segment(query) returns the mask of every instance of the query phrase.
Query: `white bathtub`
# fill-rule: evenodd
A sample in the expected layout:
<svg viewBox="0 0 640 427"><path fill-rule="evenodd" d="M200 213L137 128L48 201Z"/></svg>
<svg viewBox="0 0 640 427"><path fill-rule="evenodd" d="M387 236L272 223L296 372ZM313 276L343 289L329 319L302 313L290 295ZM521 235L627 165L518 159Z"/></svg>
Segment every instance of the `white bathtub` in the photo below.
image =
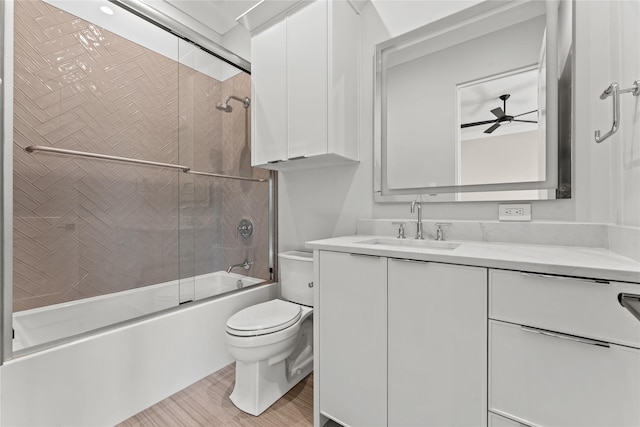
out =
<svg viewBox="0 0 640 427"><path fill-rule="evenodd" d="M225 344L225 325L228 318L243 308L279 297L280 293L278 283L264 283L236 292L230 292L192 304L186 304L179 308L107 329L10 360L0 367L0 426L112 426L233 362ZM96 327L98 318L110 323L114 321L107 308L112 305L120 317L125 312L140 314L141 307L157 303L167 295L168 288L153 294L154 287L129 292L125 311L123 304L110 304L124 295L116 294L92 299L83 307L81 302L67 304L78 312L88 314L83 321L92 328ZM221 289L235 288L234 280L228 278L245 280L244 276L212 273L225 278L208 281L212 293L219 282ZM55 316L41 308L31 320L21 312L22 324L33 323L46 330L46 315ZM61 305L59 309L56 328L68 328L81 319L70 320ZM202 295L210 295L201 287ZM36 335L34 331L29 331L30 337ZM212 404L218 404L212 396Z"/></svg>
<svg viewBox="0 0 640 427"><path fill-rule="evenodd" d="M18 312L13 315L13 325L15 332L13 343L14 351L58 340L177 306L181 302L200 300L264 282L263 280L223 271L219 271L184 279L171 281L136 289Z"/></svg>

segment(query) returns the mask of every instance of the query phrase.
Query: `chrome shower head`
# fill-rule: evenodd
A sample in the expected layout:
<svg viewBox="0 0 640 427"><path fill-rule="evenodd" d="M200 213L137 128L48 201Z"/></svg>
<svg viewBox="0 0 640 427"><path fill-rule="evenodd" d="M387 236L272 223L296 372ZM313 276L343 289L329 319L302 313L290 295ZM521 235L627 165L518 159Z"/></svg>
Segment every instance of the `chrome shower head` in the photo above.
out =
<svg viewBox="0 0 640 427"><path fill-rule="evenodd" d="M216 106L217 109L224 112L232 112L233 110L233 108L229 105L228 105L227 101L219 103Z"/></svg>
<svg viewBox="0 0 640 427"><path fill-rule="evenodd" d="M243 103L243 105L245 109L249 107L251 101L249 97L242 98L232 95L231 95L223 102L217 104L216 107L218 110L226 112L232 112L233 108L229 105L229 101L233 99Z"/></svg>

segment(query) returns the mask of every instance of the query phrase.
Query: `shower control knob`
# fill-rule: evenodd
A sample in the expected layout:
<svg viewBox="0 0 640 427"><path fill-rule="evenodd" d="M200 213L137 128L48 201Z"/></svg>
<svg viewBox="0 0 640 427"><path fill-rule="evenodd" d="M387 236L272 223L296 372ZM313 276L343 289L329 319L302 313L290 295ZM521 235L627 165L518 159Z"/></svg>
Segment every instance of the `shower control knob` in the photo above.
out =
<svg viewBox="0 0 640 427"><path fill-rule="evenodd" d="M251 221L247 219L242 219L236 228L236 236L239 236L238 235L244 239L248 238L252 235L253 231L253 225Z"/></svg>

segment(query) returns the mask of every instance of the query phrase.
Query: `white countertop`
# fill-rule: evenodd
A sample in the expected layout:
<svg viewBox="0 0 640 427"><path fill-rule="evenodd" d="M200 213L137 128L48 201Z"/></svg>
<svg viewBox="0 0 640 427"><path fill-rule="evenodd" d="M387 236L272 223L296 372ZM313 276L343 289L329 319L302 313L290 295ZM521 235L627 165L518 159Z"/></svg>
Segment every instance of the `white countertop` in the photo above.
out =
<svg viewBox="0 0 640 427"><path fill-rule="evenodd" d="M502 243L493 243L473 241L447 241L461 244L456 249L438 249L378 244L364 244L359 242L375 239L393 239L388 236L354 235L307 242L305 247L314 249L392 257L503 269L609 280L640 283L640 262L617 254L609 250L601 248Z"/></svg>

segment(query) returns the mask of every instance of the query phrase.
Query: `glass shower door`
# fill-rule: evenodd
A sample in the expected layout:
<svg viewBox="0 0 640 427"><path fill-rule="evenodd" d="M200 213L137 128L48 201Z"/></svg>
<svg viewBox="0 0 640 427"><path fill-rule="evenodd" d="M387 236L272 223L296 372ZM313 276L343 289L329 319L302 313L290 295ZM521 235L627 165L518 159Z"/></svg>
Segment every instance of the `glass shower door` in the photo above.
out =
<svg viewBox="0 0 640 427"><path fill-rule="evenodd" d="M180 178L180 288L181 302L200 299L235 290L255 282L242 277L249 276L254 279L270 280L269 171L251 167L250 142L250 104L251 88L250 75L207 53L191 43L180 40L179 102L180 112L180 161L196 171L227 176L223 177L195 174L187 174ZM235 265L230 274L226 270Z"/></svg>
<svg viewBox="0 0 640 427"><path fill-rule="evenodd" d="M112 7L116 21L125 28L145 26L149 39L164 41L159 52L151 42L135 41L104 28L110 25L108 15L99 25L39 0L15 2L14 115L14 244L13 305L15 334L14 351L37 346L177 305L179 220L178 189L181 170L65 154L24 150L31 146L173 164L178 163L178 39L122 10ZM99 7L93 2L83 2L86 7Z"/></svg>

